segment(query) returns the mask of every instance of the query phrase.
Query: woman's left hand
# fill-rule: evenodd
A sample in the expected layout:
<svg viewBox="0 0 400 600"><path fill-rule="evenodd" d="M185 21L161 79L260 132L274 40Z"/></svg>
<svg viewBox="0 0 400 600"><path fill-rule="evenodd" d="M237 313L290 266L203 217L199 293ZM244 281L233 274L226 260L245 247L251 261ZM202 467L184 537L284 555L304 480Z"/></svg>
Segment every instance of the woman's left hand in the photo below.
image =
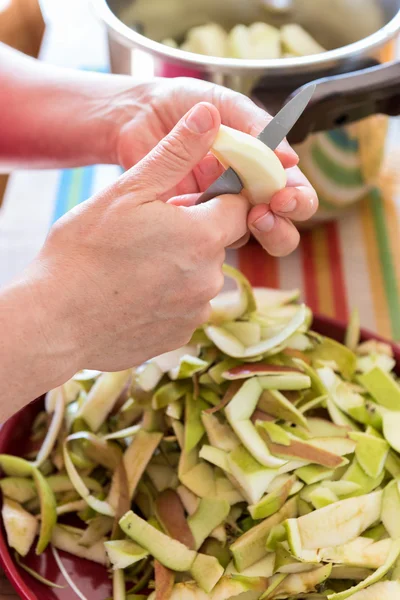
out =
<svg viewBox="0 0 400 600"><path fill-rule="evenodd" d="M245 96L220 86L196 79L178 78L176 79L157 79L150 82L137 85L133 94L129 89L116 96L114 109L117 113L117 133L115 137L115 147L116 159L124 168L129 168L143 158L164 137L169 133L184 114L193 106L202 101L210 102L218 108L223 124L256 136L265 127L272 117ZM316 212L318 205L317 193L297 166L298 156L285 140L275 151L288 173L288 186L273 197L268 205L264 204L253 207L248 216L249 229L267 251L274 256L285 256L298 246L299 234L292 221L306 221ZM179 196L197 193L205 190L222 172L223 168L210 153L178 186L170 191L164 200Z"/></svg>

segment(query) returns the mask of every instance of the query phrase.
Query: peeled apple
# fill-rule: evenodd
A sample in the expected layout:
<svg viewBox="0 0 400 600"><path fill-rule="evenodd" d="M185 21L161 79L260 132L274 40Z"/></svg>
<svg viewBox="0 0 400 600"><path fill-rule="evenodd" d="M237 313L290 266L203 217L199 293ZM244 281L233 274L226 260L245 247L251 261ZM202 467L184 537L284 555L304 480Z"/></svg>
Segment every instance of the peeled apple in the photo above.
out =
<svg viewBox="0 0 400 600"><path fill-rule="evenodd" d="M258 139L246 133L221 125L220 129L214 142L211 151L225 167L232 167L239 177L252 204L268 203L272 196L286 186L287 180L286 173L280 161L274 152Z"/></svg>

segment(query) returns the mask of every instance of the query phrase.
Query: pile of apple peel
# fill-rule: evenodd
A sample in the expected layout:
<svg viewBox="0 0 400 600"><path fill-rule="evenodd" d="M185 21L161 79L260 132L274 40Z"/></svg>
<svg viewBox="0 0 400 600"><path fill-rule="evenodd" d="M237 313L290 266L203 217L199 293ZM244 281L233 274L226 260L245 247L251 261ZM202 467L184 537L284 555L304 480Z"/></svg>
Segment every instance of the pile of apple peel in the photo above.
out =
<svg viewBox="0 0 400 600"><path fill-rule="evenodd" d="M219 24L211 23L191 28L188 32L185 41L179 46L175 40L170 38L163 40L164 45L203 55L226 58L248 59L252 60L290 58L318 54L326 51L303 27L295 23L288 24L279 29L265 22L256 22L248 26L239 23L228 34Z"/></svg>
<svg viewBox="0 0 400 600"><path fill-rule="evenodd" d="M351 318L344 345L311 330L312 312L298 301L298 292L254 289L240 273L226 265L225 274L235 280L238 290L222 294L213 301L211 321L196 331L189 345L150 360L141 366L114 374L83 370L64 385L47 393L44 408L32 423L29 448L23 457L0 455L2 515L9 546L15 550L19 564L46 585L55 585L30 569L23 561L33 547L39 555L50 545L61 570L76 593L85 598L65 571L59 550L104 565L113 581L113 600L256 600L260 599L325 600L398 600L400 596L400 384L394 372L395 366L391 346L372 340L361 343L357 314Z"/></svg>

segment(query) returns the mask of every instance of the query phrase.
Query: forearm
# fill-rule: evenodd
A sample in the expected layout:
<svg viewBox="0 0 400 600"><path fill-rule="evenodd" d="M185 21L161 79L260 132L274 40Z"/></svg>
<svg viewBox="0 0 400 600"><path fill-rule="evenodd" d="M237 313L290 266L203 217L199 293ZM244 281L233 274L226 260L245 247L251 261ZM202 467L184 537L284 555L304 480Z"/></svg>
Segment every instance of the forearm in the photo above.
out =
<svg viewBox="0 0 400 600"><path fill-rule="evenodd" d="M100 163L113 163L117 161L115 146L119 123L131 115L124 114L124 95L129 94L131 111L133 90L135 83L130 77L106 75L58 68L27 57L1 44L0 45L0 167L25 167L44 168L69 167Z"/></svg>
<svg viewBox="0 0 400 600"><path fill-rule="evenodd" d="M30 272L28 276L16 282L0 292L0 382L1 386L0 407L0 424L28 403L45 392L65 382L78 370L77 350L73 342L73 335L70 329L67 309L63 308L62 294L49 298L47 303L43 303L43 299L51 292L43 278L37 273Z"/></svg>

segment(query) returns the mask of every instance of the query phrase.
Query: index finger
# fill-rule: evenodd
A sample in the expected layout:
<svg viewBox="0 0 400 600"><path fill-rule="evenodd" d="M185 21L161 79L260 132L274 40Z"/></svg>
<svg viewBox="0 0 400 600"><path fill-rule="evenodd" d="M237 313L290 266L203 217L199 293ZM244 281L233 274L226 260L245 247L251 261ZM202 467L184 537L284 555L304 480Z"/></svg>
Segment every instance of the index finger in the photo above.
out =
<svg viewBox="0 0 400 600"><path fill-rule="evenodd" d="M220 240L222 246L226 248L241 239L248 232L247 221L247 216L250 209L250 203L243 195L224 195L213 199L205 203L185 209L191 212L194 219L203 227L206 225L209 230L212 237L215 235L215 239Z"/></svg>

